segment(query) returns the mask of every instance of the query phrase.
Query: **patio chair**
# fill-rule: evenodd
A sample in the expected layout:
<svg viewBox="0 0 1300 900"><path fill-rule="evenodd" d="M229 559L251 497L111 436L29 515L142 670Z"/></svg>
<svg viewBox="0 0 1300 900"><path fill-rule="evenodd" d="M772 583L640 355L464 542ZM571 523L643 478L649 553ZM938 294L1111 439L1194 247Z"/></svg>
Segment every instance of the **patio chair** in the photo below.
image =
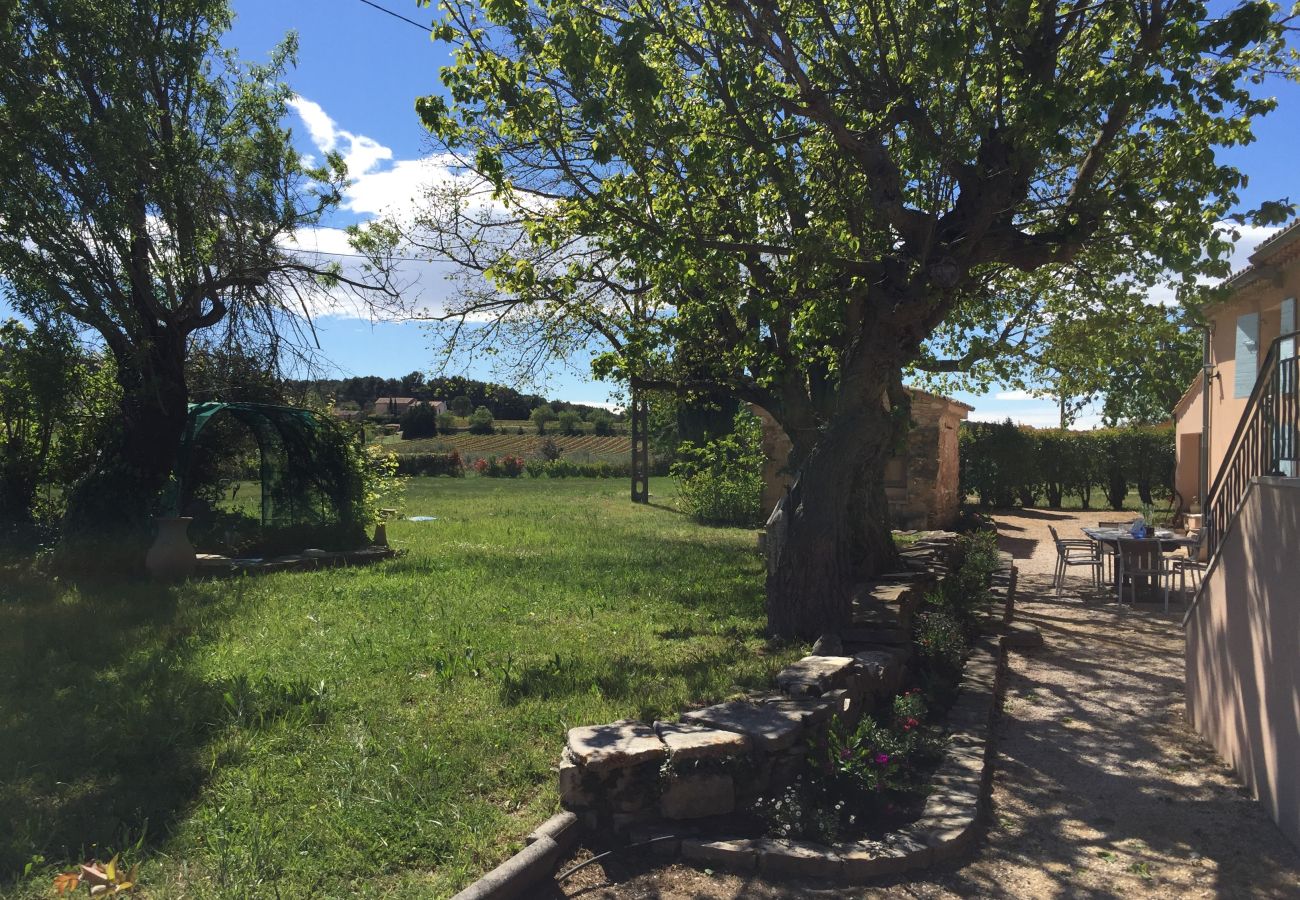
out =
<svg viewBox="0 0 1300 900"><path fill-rule="evenodd" d="M1163 591L1164 610L1168 612L1169 586L1169 566L1156 541L1122 538L1118 541L1117 564L1119 568L1117 579L1117 600L1122 605L1126 580L1130 586L1130 604L1135 606L1137 594L1137 580L1141 578L1154 579L1156 586Z"/></svg>
<svg viewBox="0 0 1300 900"><path fill-rule="evenodd" d="M1049 525L1048 528L1054 542L1057 554L1054 581L1056 596L1060 597L1067 572L1071 567L1082 566L1091 568L1094 588L1100 585L1102 561L1097 554L1092 541L1088 539L1061 539L1053 526Z"/></svg>
<svg viewBox="0 0 1300 900"><path fill-rule="evenodd" d="M1094 541L1098 556L1103 562L1103 578L1108 582L1114 580L1116 547L1110 542L1104 541ZM1132 522L1108 521L1100 521L1096 527L1103 529L1112 529L1126 531Z"/></svg>
<svg viewBox="0 0 1300 900"><path fill-rule="evenodd" d="M1200 529L1196 535L1196 543L1186 548L1186 555L1171 555L1165 559L1170 568L1169 575L1171 583L1174 576L1179 577L1179 593L1185 605L1188 603L1187 588L1188 577L1190 574L1194 593L1198 589L1202 578L1207 569L1207 563L1201 559L1205 545L1205 529Z"/></svg>

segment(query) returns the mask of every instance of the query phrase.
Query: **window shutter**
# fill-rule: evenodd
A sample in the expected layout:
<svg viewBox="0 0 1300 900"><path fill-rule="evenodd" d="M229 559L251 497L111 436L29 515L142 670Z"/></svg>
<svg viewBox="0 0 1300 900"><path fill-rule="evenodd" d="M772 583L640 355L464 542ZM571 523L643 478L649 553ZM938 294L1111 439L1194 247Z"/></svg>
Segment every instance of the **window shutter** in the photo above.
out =
<svg viewBox="0 0 1300 900"><path fill-rule="evenodd" d="M1280 310L1280 334L1284 335L1296 331L1296 297L1283 299ZM1296 338L1290 338L1281 342L1279 349L1279 358L1284 359L1296 356Z"/></svg>
<svg viewBox="0 0 1300 900"><path fill-rule="evenodd" d="M1300 457L1300 439L1295 422L1280 422L1276 439L1277 446L1278 469L1284 476L1295 477L1299 467L1297 462ZM1284 335L1296 331L1296 297L1282 300L1280 312L1280 334ZM1285 396L1292 396L1295 392L1296 365L1293 363L1279 366L1279 388ZM1296 357L1296 337L1284 339L1279 344L1279 360L1287 360ZM1290 403L1296 402L1291 398Z"/></svg>
<svg viewBox="0 0 1300 900"><path fill-rule="evenodd" d="M1259 313L1251 313L1238 317L1236 327L1234 379L1234 397L1240 399L1249 398L1257 378L1259 317Z"/></svg>

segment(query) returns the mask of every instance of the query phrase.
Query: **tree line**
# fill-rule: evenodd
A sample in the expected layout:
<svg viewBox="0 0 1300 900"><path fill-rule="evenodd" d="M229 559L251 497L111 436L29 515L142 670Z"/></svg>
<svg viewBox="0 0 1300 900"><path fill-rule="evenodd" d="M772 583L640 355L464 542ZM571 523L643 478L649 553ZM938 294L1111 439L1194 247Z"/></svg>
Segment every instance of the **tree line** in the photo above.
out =
<svg viewBox="0 0 1300 900"><path fill-rule="evenodd" d="M1077 497L1083 510L1092 508L1094 502L1107 504L1113 510L1123 510L1130 489L1136 489L1142 503L1153 505L1171 499L1186 506L1193 498L1174 498L1175 436L1171 425L1073 431L1062 429L1036 429L1017 426L1009 420L1001 423L964 423L960 434L961 486L964 497L977 496L980 505L999 507L1044 505L1054 509L1061 508L1066 497Z"/></svg>
<svg viewBox="0 0 1300 900"><path fill-rule="evenodd" d="M485 407L495 419L514 420L528 420L535 409L548 405L556 414L572 410L585 419L604 408L520 392L505 385L458 376L429 376L417 371L397 378L368 375L337 379L289 379L286 384L289 390L296 393L311 393L338 403L353 403L366 412L378 398L394 396L411 397L425 401L439 400L447 402L450 410L458 416L467 417L480 407Z"/></svg>

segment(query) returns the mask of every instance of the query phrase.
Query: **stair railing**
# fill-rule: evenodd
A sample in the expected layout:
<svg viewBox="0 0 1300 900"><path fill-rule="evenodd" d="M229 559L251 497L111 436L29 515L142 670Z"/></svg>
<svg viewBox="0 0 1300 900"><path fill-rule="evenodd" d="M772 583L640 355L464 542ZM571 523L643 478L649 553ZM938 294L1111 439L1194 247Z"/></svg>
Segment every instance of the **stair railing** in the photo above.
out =
<svg viewBox="0 0 1300 900"><path fill-rule="evenodd" d="M1300 361L1296 354L1300 331L1292 331L1273 340L1261 366L1245 410L1238 424L1229 448L1204 505L1208 559L1213 561L1223 539L1234 522L1249 488L1255 478L1266 475L1299 474L1300 458Z"/></svg>

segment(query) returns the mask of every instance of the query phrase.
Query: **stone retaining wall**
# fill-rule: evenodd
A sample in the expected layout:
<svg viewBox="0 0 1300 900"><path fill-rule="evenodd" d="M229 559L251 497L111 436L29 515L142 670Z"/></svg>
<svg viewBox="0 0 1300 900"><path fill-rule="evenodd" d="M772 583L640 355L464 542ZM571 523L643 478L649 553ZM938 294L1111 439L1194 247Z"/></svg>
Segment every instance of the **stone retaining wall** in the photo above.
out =
<svg viewBox="0 0 1300 900"><path fill-rule="evenodd" d="M637 843L653 842L652 853L773 876L806 876L856 883L945 861L970 847L990 788L993 757L992 733L999 707L1006 651L1041 645L1037 630L1013 624L1016 571L1007 553L990 587L1003 612L988 618L989 635L976 642L965 668L956 701L948 714L949 737L943 760L930 781L935 787L918 820L881 840L823 845L790 839L721 837L718 826L737 808L792 779L800 769L806 739L838 718L851 722L892 698L902 685L908 660L911 619L925 593L949 570L955 534L935 533L900 552L907 571L887 575L860 590L854 600L854 629L818 640L817 649L832 648L800 660L777 675L779 691L687 712L678 723L623 721L571 729L559 769L561 801L568 808L529 836L526 848L457 896L457 900L507 900L524 895L552 872L563 848L574 842L578 825L607 836L609 828Z"/></svg>
<svg viewBox="0 0 1300 900"><path fill-rule="evenodd" d="M563 807L578 814L585 827L600 834L622 833L635 826L703 820L719 820L788 785L802 770L808 741L819 737L837 720L852 728L862 716L890 703L903 684L910 661L912 618L923 597L949 570L956 535L935 532L900 552L906 569L861 587L854 599L853 628L818 642L819 653L801 659L778 674L776 691L685 712L678 723L623 721L571 729L558 771ZM992 589L1006 600L996 620L1009 621L1015 573L1007 557Z"/></svg>

